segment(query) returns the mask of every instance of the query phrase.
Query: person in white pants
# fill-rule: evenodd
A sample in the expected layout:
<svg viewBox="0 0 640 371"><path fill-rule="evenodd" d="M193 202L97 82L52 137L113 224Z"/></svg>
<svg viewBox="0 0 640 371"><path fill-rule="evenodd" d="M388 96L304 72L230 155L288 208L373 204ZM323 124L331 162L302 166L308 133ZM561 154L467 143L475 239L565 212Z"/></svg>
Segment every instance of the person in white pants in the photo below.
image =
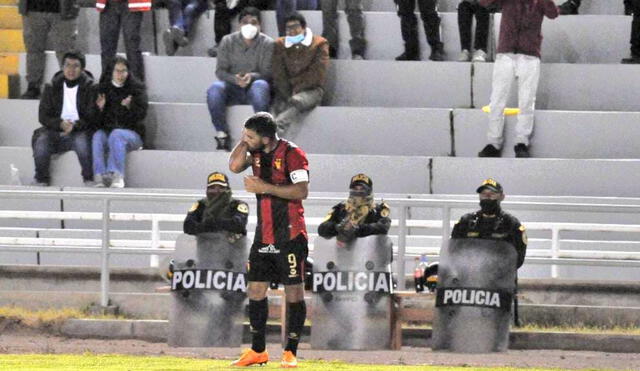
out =
<svg viewBox="0 0 640 371"><path fill-rule="evenodd" d="M494 65L492 91L490 101L489 127L487 137L488 144L478 153L479 157L500 157L503 144L504 118L503 113L513 81L517 78L518 84L518 106L520 111L518 115L516 129L516 145L514 149L516 157L529 157L529 140L533 130L535 102L540 72L540 51L542 39L541 28L544 15L552 19L558 16L558 8L552 0L479 0L482 7L495 3L502 7L502 15L498 48Z"/></svg>

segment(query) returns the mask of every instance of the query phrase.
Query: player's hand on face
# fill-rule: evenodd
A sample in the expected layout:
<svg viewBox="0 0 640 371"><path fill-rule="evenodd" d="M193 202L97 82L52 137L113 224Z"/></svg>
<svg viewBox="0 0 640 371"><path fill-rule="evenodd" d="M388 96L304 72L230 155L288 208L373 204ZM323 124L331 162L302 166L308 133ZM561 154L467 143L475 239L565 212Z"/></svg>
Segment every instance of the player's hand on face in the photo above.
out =
<svg viewBox="0 0 640 371"><path fill-rule="evenodd" d="M244 180L245 190L248 192L258 194L262 194L266 193L267 183L263 181L263 180L256 176L245 176Z"/></svg>

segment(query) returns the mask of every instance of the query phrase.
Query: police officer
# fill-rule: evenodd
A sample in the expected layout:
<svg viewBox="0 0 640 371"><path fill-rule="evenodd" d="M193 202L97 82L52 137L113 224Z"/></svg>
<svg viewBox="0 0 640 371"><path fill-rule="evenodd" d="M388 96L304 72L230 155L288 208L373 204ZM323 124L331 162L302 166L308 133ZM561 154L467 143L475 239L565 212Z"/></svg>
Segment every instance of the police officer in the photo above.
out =
<svg viewBox="0 0 640 371"><path fill-rule="evenodd" d="M482 182L476 191L479 195L481 210L464 215L454 227L452 233L452 239L471 238L475 238L501 240L511 243L516 249L518 255L517 268L521 267L524 262L527 244L527 238L525 227L520 223L518 219L502 210L500 204L505 197L502 186L498 182L490 178Z"/></svg>
<svg viewBox="0 0 640 371"><path fill-rule="evenodd" d="M239 238L247 234L246 227L248 219L249 209L247 203L232 198L232 192L229 186L227 176L220 172L213 172L208 176L207 181L206 197L193 204L184 221L183 230L187 234L196 235L202 233L225 231L229 233L229 238L232 243Z"/></svg>
<svg viewBox="0 0 640 371"><path fill-rule="evenodd" d="M342 243L348 242L358 237L365 237L370 235L387 234L391 223L389 216L390 210L386 203L374 204L372 189L373 184L371 178L364 174L357 174L351 178L350 185L349 197L346 202L341 202L334 206L332 210L318 228L319 235L325 238L330 238L336 236L338 241Z"/></svg>

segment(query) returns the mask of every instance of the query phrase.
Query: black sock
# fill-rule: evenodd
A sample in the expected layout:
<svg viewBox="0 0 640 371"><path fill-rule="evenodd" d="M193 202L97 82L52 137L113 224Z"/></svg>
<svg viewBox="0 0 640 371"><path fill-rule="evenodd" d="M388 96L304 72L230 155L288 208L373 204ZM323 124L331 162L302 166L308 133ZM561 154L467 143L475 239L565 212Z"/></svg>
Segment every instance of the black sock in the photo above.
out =
<svg viewBox="0 0 640 371"><path fill-rule="evenodd" d="M288 309L287 307L288 314L287 318L288 324L287 332L288 336L288 341L284 351L291 351L295 356L297 353L297 349L304 325L306 317L306 305L304 300L296 303L288 303Z"/></svg>
<svg viewBox="0 0 640 371"><path fill-rule="evenodd" d="M264 351L266 346L265 336L267 317L268 319L268 303L267 298L259 301L249 300L249 315L252 338L252 350L259 353Z"/></svg>

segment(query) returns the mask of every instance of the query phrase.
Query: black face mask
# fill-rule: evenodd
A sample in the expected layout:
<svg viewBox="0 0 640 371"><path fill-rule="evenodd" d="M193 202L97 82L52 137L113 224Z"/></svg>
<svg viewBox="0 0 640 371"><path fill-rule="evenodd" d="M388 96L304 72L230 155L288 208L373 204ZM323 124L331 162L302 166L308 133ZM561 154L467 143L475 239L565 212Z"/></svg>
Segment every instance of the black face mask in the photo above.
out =
<svg viewBox="0 0 640 371"><path fill-rule="evenodd" d="M480 199L480 204L482 213L488 215L496 215L500 209L499 202L498 200L490 199L482 199L481 201Z"/></svg>

